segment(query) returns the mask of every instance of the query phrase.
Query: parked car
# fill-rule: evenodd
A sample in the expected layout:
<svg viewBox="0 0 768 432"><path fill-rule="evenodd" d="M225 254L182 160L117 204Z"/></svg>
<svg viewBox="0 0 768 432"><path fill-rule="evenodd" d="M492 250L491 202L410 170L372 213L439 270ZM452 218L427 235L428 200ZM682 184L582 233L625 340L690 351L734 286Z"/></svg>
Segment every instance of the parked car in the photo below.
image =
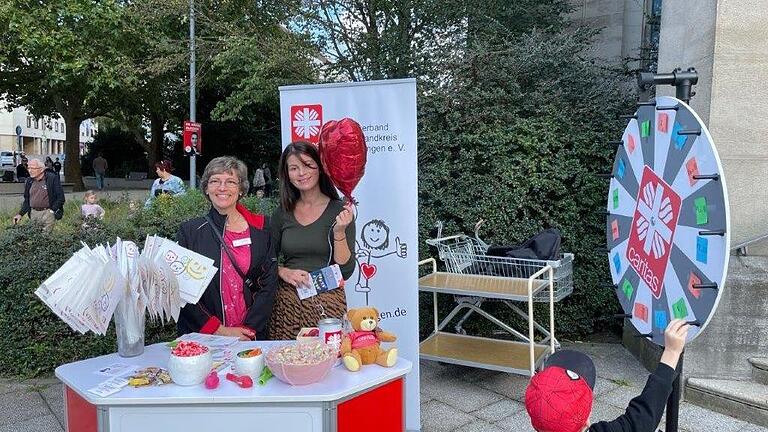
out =
<svg viewBox="0 0 768 432"><path fill-rule="evenodd" d="M10 151L4 151L0 152L0 166L9 166L13 167L14 165L14 152Z"/></svg>

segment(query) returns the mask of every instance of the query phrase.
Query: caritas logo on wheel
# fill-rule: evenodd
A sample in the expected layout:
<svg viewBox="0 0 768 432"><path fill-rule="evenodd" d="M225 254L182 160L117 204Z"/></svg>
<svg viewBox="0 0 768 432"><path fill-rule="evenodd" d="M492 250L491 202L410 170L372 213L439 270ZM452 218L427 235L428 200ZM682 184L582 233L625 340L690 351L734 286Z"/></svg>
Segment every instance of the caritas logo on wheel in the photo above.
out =
<svg viewBox="0 0 768 432"><path fill-rule="evenodd" d="M673 238L677 225L681 204L681 200L678 194L665 182L656 175L647 165L643 171L627 249L627 258L642 280L648 284L655 298L660 298L666 269L669 261Z"/></svg>
<svg viewBox="0 0 768 432"><path fill-rule="evenodd" d="M320 134L320 130L323 123L323 112L322 105L317 104L311 105L297 105L291 106L290 114L291 124L291 141L308 141L314 144L318 144Z"/></svg>

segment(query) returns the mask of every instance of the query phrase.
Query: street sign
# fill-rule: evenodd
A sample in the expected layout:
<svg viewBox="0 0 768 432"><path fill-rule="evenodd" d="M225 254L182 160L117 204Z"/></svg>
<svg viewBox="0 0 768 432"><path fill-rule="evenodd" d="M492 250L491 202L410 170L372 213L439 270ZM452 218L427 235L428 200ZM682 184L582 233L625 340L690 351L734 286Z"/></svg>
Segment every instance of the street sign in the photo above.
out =
<svg viewBox="0 0 768 432"><path fill-rule="evenodd" d="M19 125L17 125L15 129L16 134L17 136L21 136L22 134L22 127Z"/></svg>

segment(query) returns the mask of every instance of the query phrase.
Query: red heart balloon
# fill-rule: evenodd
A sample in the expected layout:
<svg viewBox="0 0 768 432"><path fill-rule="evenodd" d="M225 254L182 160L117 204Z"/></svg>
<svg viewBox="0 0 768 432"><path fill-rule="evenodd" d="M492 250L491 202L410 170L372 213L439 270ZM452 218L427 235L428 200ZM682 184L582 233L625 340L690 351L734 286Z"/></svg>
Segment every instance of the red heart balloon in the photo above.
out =
<svg viewBox="0 0 768 432"><path fill-rule="evenodd" d="M361 127L356 121L349 118L344 118L338 121L329 121L322 126L318 148L323 167L333 183L350 201L354 202L352 192L364 175L367 158L367 148L364 134Z"/></svg>

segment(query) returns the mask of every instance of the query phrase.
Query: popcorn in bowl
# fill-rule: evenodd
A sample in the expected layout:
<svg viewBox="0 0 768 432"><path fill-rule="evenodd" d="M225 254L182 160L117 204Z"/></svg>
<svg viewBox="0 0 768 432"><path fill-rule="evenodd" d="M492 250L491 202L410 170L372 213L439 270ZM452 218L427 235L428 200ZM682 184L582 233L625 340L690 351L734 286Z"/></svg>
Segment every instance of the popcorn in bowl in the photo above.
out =
<svg viewBox="0 0 768 432"><path fill-rule="evenodd" d="M318 342L309 342L305 343L294 343L275 347L266 354L266 361L267 365L274 375L282 381L291 385L305 385L314 383L323 379L331 369L337 358L336 348Z"/></svg>

